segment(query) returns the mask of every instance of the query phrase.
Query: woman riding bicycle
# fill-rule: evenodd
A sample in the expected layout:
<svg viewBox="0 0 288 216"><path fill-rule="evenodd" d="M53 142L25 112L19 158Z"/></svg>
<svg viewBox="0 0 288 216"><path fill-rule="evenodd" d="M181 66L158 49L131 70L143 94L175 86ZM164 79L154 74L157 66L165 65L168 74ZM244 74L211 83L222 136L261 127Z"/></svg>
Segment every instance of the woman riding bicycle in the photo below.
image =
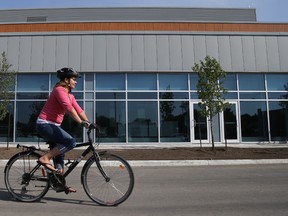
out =
<svg viewBox="0 0 288 216"><path fill-rule="evenodd" d="M45 167L50 170L55 171L62 173L64 172L64 159L63 155L67 152L72 149L76 146L76 141L73 137L60 127L61 124L66 113L69 113L76 122L87 128L88 128L90 124L86 115L82 108L80 107L71 91L76 87L77 79L81 76L74 69L65 67L57 71L57 76L60 80L55 86L52 92L40 113L37 120L36 125L37 130L39 134L45 139L50 142L56 143L56 146L47 153L40 157L38 162ZM50 161L53 157L56 157L56 164L57 169L52 165ZM76 190L70 187L68 192L76 192Z"/></svg>

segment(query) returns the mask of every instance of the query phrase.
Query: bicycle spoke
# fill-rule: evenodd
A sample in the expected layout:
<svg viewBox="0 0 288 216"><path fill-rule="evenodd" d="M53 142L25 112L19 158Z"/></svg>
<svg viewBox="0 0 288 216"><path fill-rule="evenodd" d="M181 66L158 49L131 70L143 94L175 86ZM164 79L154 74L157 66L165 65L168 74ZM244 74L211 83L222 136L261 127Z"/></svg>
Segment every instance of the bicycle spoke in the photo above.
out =
<svg viewBox="0 0 288 216"><path fill-rule="evenodd" d="M102 171L100 171L96 164L95 160L91 160L89 165L85 168L84 183L84 187L85 191L90 198L101 205L117 205L121 203L127 199L131 193L134 185L134 177L133 172L131 168L127 162L118 156L109 154L104 154L101 158L101 163L100 161ZM108 179L104 177L102 173L109 178Z"/></svg>

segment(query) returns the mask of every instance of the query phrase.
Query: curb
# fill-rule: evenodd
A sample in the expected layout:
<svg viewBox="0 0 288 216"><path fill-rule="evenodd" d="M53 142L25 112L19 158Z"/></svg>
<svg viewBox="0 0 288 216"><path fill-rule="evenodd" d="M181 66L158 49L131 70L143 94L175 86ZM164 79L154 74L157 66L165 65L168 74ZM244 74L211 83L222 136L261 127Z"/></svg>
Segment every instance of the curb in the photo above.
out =
<svg viewBox="0 0 288 216"><path fill-rule="evenodd" d="M240 159L238 160L146 160L148 161L142 160L132 160L128 161L131 166L134 167L168 167L187 166L211 166L232 165L254 165L275 164L288 164L288 159L259 159L255 160L245 159ZM7 160L0 160L0 167L5 167L6 163L9 161ZM84 160L78 164L78 167L83 167L86 161Z"/></svg>
<svg viewBox="0 0 288 216"><path fill-rule="evenodd" d="M130 165L133 167L150 167L165 166L169 167L178 166L210 166L231 165L250 165L271 164L288 164L288 159L263 159L255 160L243 159L241 160L174 160L160 160L140 161L129 161Z"/></svg>

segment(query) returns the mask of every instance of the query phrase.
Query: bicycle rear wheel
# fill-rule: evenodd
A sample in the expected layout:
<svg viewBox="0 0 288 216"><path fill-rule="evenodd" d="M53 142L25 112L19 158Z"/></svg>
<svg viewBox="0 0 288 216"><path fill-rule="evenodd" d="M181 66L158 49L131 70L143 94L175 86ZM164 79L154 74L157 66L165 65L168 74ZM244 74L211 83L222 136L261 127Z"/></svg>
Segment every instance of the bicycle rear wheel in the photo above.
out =
<svg viewBox="0 0 288 216"><path fill-rule="evenodd" d="M95 159L93 156L88 160L83 168L82 175L82 180L84 189L87 195L95 202L101 205L108 206L113 206L118 205L126 200L130 195L133 189L134 185L134 175L132 170L129 164L125 160L118 156L113 154L105 153L100 156L100 165L97 166Z"/></svg>
<svg viewBox="0 0 288 216"><path fill-rule="evenodd" d="M45 195L49 189L49 182L47 177L45 177L46 173L44 167L40 166L32 174L31 172L37 165L37 161L40 155L34 152L28 151L22 152L17 154L10 159L7 164L5 168L4 175L4 179L6 187L10 194L16 199L20 201L26 202L30 202L37 201Z"/></svg>

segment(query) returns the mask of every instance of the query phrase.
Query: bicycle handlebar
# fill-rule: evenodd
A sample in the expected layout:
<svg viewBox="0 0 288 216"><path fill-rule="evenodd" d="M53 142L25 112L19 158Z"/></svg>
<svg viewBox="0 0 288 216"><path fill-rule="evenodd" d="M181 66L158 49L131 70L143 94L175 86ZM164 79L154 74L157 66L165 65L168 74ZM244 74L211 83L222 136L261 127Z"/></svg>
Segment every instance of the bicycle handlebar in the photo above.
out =
<svg viewBox="0 0 288 216"><path fill-rule="evenodd" d="M89 126L88 131L87 129L87 133L89 141L91 141L90 132L91 134L92 129L96 129L98 133L100 130L99 124L98 126L96 123L91 123Z"/></svg>

